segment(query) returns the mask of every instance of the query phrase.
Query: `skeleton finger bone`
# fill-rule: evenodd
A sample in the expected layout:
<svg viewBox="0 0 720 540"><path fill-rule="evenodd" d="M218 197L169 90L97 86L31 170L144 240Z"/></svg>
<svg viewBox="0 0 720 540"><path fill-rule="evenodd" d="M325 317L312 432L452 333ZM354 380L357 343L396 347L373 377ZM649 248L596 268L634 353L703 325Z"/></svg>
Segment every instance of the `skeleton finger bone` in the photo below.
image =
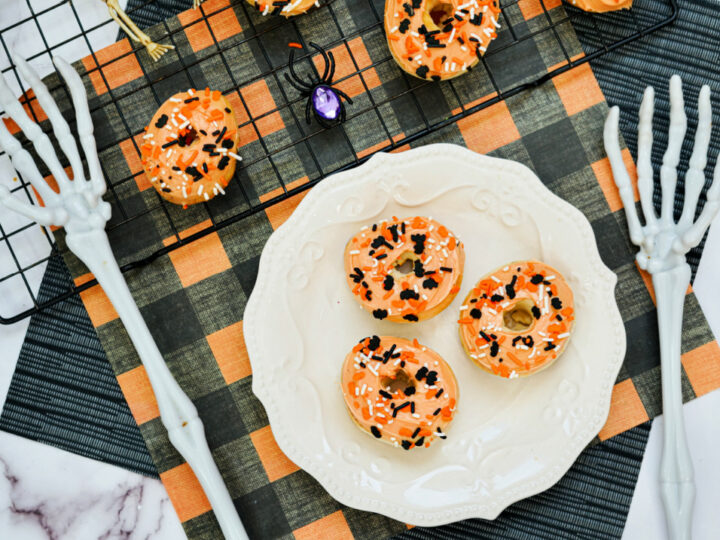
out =
<svg viewBox="0 0 720 540"><path fill-rule="evenodd" d="M618 188L627 218L631 242L639 247L643 245L644 236L635 205L632 184L626 167L623 161L619 143L618 125L619 121L619 108L615 105L610 111L604 127L604 146L609 159L615 182Z"/></svg>
<svg viewBox="0 0 720 540"><path fill-rule="evenodd" d="M84 85L79 75L71 65L60 57L54 57L53 62L68 86L76 113L77 127L80 142L88 165L89 175L89 180L94 195L101 196L106 192L106 185L97 153L96 143L93 134L94 130Z"/></svg>
<svg viewBox="0 0 720 540"><path fill-rule="evenodd" d="M6 112L17 124L26 136L33 144L39 156L41 157L56 180L61 190L70 188L70 181L67 176L56 155L52 144L49 138L41 129L38 125L29 118L19 101L15 97L5 81L4 77L0 74L0 105L4 108Z"/></svg>
<svg viewBox="0 0 720 540"><path fill-rule="evenodd" d="M677 168L680 158L680 154L687 127L687 119L685 113L681 78L677 75L673 75L670 80L670 123L668 135L668 144L660 171L660 179L662 191L661 218L662 225L666 227L673 224L673 211L674 199L677 181Z"/></svg>

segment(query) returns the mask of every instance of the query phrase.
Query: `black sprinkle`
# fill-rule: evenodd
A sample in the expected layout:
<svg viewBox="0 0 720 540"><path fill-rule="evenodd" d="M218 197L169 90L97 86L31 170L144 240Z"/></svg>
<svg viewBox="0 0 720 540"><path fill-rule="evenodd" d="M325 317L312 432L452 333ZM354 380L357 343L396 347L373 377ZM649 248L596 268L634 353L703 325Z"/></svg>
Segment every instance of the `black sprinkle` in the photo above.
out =
<svg viewBox="0 0 720 540"><path fill-rule="evenodd" d="M381 438L382 435L377 427L373 425L372 427L371 425L371 433L377 438Z"/></svg>
<svg viewBox="0 0 720 540"><path fill-rule="evenodd" d="M168 116L164 114L160 116L160 117L155 124L156 129L157 128L161 128L165 126L167 124L168 120Z"/></svg>
<svg viewBox="0 0 720 540"><path fill-rule="evenodd" d="M477 308L473 308L470 312L471 317L475 319L480 319L482 314L481 310Z"/></svg>
<svg viewBox="0 0 720 540"><path fill-rule="evenodd" d="M388 314L387 310L383 309L377 309L372 312L372 313L375 318L381 320L385 319L388 315Z"/></svg>

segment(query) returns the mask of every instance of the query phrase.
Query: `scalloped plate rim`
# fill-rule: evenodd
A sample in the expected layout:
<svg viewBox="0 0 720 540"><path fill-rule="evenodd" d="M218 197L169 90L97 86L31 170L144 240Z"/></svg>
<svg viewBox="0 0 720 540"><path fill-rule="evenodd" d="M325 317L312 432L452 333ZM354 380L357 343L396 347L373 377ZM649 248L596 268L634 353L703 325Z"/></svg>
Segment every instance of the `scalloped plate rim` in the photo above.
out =
<svg viewBox="0 0 720 540"><path fill-rule="evenodd" d="M437 526L469 518L494 519L511 504L547 490L560 480L602 428L609 414L612 390L626 353L625 329L614 295L618 276L604 264L600 256L590 222L580 210L548 189L531 169L518 162L479 154L459 145L444 143L435 143L396 154L378 153L358 167L332 175L319 183L309 191L288 219L270 236L261 253L256 283L246 306L243 321L247 352L252 366L252 389L265 408L273 434L279 447L292 462L315 478L331 496L343 504L361 510L373 512L418 526ZM293 227L304 218L307 211L335 185L358 177L367 169L371 170L384 164L398 163L435 152L448 156L454 154L476 162L478 166L502 168L523 177L542 191L556 204L562 205L572 215L571 219L590 232L591 241L585 248L594 267L601 271L598 275L601 284L613 292L608 302L610 323L623 335L618 341L613 359L609 359L604 373L607 377L593 415L588 413L590 425L567 442L569 450L563 453L561 463L553 463L534 486L514 496L496 497L491 506L484 504L463 504L430 512L426 509L416 511L402 506L390 508L384 500L365 499L356 496L330 479L322 466L303 453L287 436L272 391L265 381L262 368L264 362L256 361L262 354L256 341L255 321L267 272L266 267L273 251Z"/></svg>

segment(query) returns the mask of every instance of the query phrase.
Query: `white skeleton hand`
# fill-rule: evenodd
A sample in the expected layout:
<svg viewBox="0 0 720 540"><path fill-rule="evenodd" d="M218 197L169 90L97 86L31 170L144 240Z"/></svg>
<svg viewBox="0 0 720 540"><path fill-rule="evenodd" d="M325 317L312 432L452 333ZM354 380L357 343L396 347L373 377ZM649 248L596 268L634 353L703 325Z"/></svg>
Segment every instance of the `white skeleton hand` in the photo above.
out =
<svg viewBox="0 0 720 540"><path fill-rule="evenodd" d="M652 274L668 270L686 262L685 255L688 251L699 244L720 206L720 158L716 164L713 182L706 195L706 203L698 219L694 220L698 200L705 183L704 169L707 163L707 155L710 138L712 115L709 86L703 86L698 97L698 122L694 146L685 180L684 207L680 218L676 224L673 217L673 206L677 180L677 168L687 125L680 76L674 75L670 80L670 121L668 146L664 155L660 175L662 198L660 218L656 215L653 203L654 172L651 162L652 141L652 121L654 110L654 90L649 86L645 91L639 114L637 170L638 174L638 188L645 225L641 225L634 201L633 191L629 175L622 160L618 139L618 126L619 110L617 106L612 108L605 124L604 137L605 147L627 216L631 241L641 249L636 256L639 266Z"/></svg>
<svg viewBox="0 0 720 540"><path fill-rule="evenodd" d="M106 187L97 152L86 93L80 76L65 60L56 57L52 60L69 87L76 114L79 137L89 169L89 179L85 178L81 158L74 138L68 125L46 87L34 70L19 56L13 54L13 60L22 77L30 84L40 105L50 120L56 139L71 165L73 180L69 179L60 162L49 138L36 123L31 120L0 74L0 105L17 124L33 144L38 155L45 163L58 184L59 193L55 192L43 178L31 156L9 132L4 122L0 119L0 145L9 155L16 170L30 182L44 202L44 206L31 205L20 201L11 195L7 187L0 185L0 203L42 225L64 226L68 234L95 229L103 230L111 214L110 204L102 200Z"/></svg>

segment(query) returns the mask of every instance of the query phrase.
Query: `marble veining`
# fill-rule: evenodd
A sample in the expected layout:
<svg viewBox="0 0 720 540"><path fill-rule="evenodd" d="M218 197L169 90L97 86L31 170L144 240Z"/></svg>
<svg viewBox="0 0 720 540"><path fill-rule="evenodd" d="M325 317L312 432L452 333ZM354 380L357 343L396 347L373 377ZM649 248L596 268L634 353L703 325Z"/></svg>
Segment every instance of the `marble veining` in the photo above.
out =
<svg viewBox="0 0 720 540"><path fill-rule="evenodd" d="M182 528L162 484L157 480L141 476L124 470L4 433L0 433L0 523L1 537L28 540L42 539L63 540L93 538L139 540L185 538Z"/></svg>

